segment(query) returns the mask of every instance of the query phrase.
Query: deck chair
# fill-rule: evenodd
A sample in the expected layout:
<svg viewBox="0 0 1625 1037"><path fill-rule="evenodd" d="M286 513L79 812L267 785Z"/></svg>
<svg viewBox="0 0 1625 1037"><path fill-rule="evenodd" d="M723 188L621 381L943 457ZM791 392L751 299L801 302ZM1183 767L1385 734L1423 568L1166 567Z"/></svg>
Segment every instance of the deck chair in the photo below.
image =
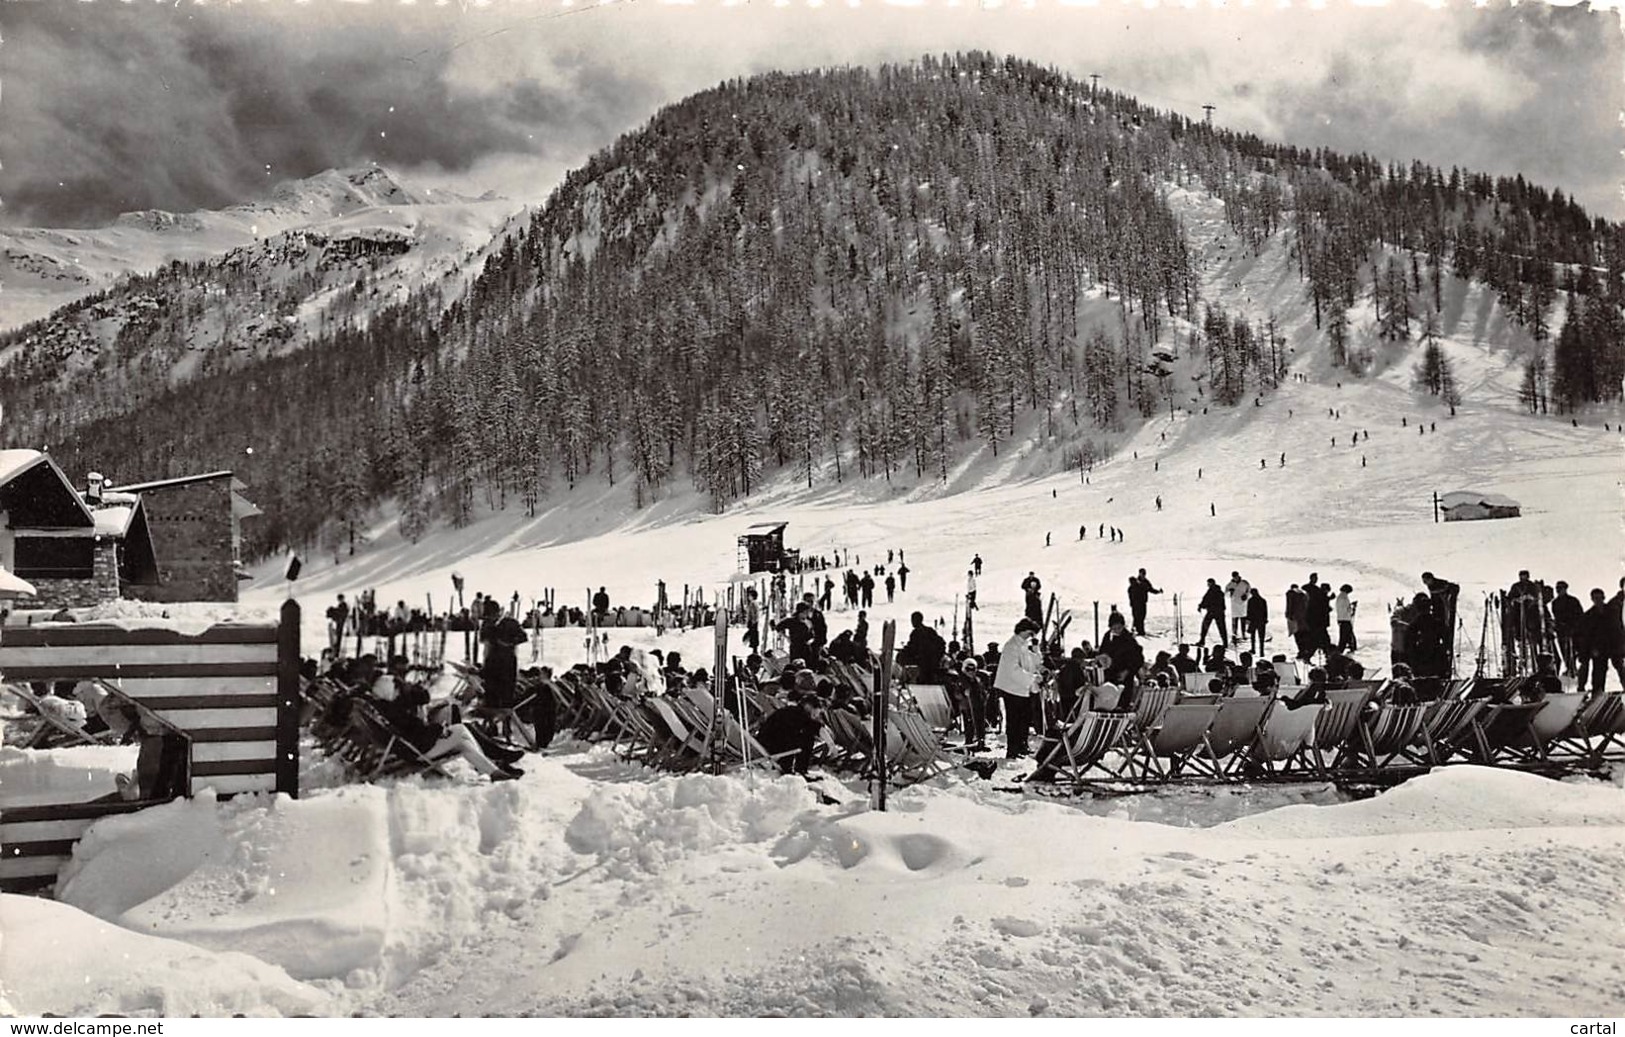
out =
<svg viewBox="0 0 1625 1037"><path fill-rule="evenodd" d="M1537 757L1528 747L1533 739L1532 724L1534 717L1548 706L1545 700L1527 703L1502 702L1494 704L1481 711L1473 726L1474 739L1479 755L1479 762L1489 765L1517 763L1527 764Z"/></svg>
<svg viewBox="0 0 1625 1037"><path fill-rule="evenodd" d="M1180 777L1186 763L1204 748L1204 739L1218 714L1220 707L1216 704L1181 704L1167 705L1153 725L1138 724L1138 740L1123 765L1122 776L1134 780L1172 780Z"/></svg>
<svg viewBox="0 0 1625 1037"><path fill-rule="evenodd" d="M1616 691L1592 696L1584 703L1567 729L1555 736L1547 749L1550 756L1573 762L1582 766L1597 767L1601 766L1609 748L1625 731L1625 692Z"/></svg>
<svg viewBox="0 0 1625 1037"><path fill-rule="evenodd" d="M1531 763L1546 763L1551 759L1547 748L1573 726L1585 702L1586 696L1582 691L1547 695L1542 701L1544 707L1535 711L1529 719L1527 740L1511 739L1506 746L1507 752L1519 756Z"/></svg>
<svg viewBox="0 0 1625 1037"><path fill-rule="evenodd" d="M301 709L300 718L302 727L309 727L322 723L332 710L335 701L342 696L350 693L350 689L331 677L321 676L304 684L301 689Z"/></svg>
<svg viewBox="0 0 1625 1037"><path fill-rule="evenodd" d="M68 745L111 745L114 741L113 733L107 730L92 733L57 711L41 697L34 694L32 690L20 684L14 683L5 685L4 690L32 708L37 715L39 722L20 748L45 748L53 736L66 740Z"/></svg>
<svg viewBox="0 0 1625 1037"><path fill-rule="evenodd" d="M836 747L836 754L827 762L832 767L866 773L872 765L873 755L873 740L869 725L855 713L844 709L830 709L825 712L826 727Z"/></svg>
<svg viewBox="0 0 1625 1037"><path fill-rule="evenodd" d="M747 729L728 710L714 710L714 697L708 688L692 684L683 690L683 697L689 707L685 714L693 719L695 729L703 734L710 730L714 715L721 729L712 732L705 739L710 749L710 762L726 770L738 767L770 766L776 769L782 759L795 755L796 750L789 750L776 754L769 753Z"/></svg>
<svg viewBox="0 0 1625 1037"><path fill-rule="evenodd" d="M1364 755L1354 757L1351 765L1354 770L1384 770L1420 737L1424 717L1429 707L1425 705L1404 705L1384 704L1373 714L1366 713L1362 718L1358 729L1359 745Z"/></svg>
<svg viewBox="0 0 1625 1037"><path fill-rule="evenodd" d="M1315 724L1327 707L1317 703L1289 709L1278 702L1265 719L1247 757L1247 762L1264 776L1289 776L1292 772L1291 763L1313 744Z"/></svg>
<svg viewBox="0 0 1625 1037"><path fill-rule="evenodd" d="M1316 719L1312 738L1303 751L1292 759L1284 771L1307 771L1325 779L1339 766L1347 767L1351 749L1357 747L1361 720L1372 693L1371 688L1328 689L1327 702Z"/></svg>
<svg viewBox="0 0 1625 1037"><path fill-rule="evenodd" d="M1027 781L1066 780L1076 786L1084 783L1089 772L1100 767L1107 753L1122 746L1135 729L1135 715L1130 713L1088 711L1080 713L1042 757ZM1111 770L1104 770L1104 777L1116 776Z"/></svg>
<svg viewBox="0 0 1625 1037"><path fill-rule="evenodd" d="M916 684L909 687L919 713L932 730L945 731L953 726L953 709L945 687L941 685L929 684Z"/></svg>
<svg viewBox="0 0 1625 1037"><path fill-rule="evenodd" d="M1470 737L1474 718L1483 707L1482 701L1443 698L1426 705L1421 728L1420 753L1415 746L1402 751L1409 761L1425 767L1433 767L1447 762L1457 751L1456 746L1464 736Z"/></svg>
<svg viewBox="0 0 1625 1037"><path fill-rule="evenodd" d="M564 678L580 697L582 706L575 730L578 737L588 741L613 740L620 732L621 726L616 705L601 682L591 677L574 676Z"/></svg>
<svg viewBox="0 0 1625 1037"><path fill-rule="evenodd" d="M1272 696L1240 698L1226 698L1217 703L1217 713L1204 738L1203 752L1192 754L1185 763L1197 773L1218 779L1230 777L1255 739L1275 700Z"/></svg>
<svg viewBox="0 0 1625 1037"><path fill-rule="evenodd" d="M945 751L930 724L921 714L904 711L889 713L890 726L899 734L900 746L895 752L888 746L887 773L903 780L894 784L910 784L926 780L956 768L960 762Z"/></svg>
<svg viewBox="0 0 1625 1037"><path fill-rule="evenodd" d="M551 708L555 710L555 730L557 706L551 691L542 681L526 681L521 679L516 689L516 699L511 703L498 704L490 702L483 693L483 685L467 708L469 718L478 724L489 737L513 743L529 752L534 752L546 746L539 736L539 722L535 711Z"/></svg>
<svg viewBox="0 0 1625 1037"><path fill-rule="evenodd" d="M1604 705L1596 709L1589 722L1588 735L1598 739L1595 749L1595 757L1599 765L1604 761L1625 759L1625 692L1605 695L1597 697L1604 700Z"/></svg>
<svg viewBox="0 0 1625 1037"><path fill-rule="evenodd" d="M329 756L340 760L362 781L370 782L379 778L417 773L436 773L445 777L452 776L442 765L454 752L433 758L420 751L362 696L350 696L342 704L344 716L313 732L313 736Z"/></svg>
<svg viewBox="0 0 1625 1037"><path fill-rule="evenodd" d="M656 727L663 747L657 753L656 765L664 769L679 771L690 771L700 768L705 760L705 748L703 730L694 728L690 719L685 719L677 709L673 701L660 696L649 696L641 705L652 725Z"/></svg>
<svg viewBox="0 0 1625 1037"><path fill-rule="evenodd" d="M1136 724L1139 732L1146 732L1158 726L1164 713L1173 705L1176 694L1173 688L1162 688L1142 685L1137 691L1133 704L1133 712L1136 718Z"/></svg>

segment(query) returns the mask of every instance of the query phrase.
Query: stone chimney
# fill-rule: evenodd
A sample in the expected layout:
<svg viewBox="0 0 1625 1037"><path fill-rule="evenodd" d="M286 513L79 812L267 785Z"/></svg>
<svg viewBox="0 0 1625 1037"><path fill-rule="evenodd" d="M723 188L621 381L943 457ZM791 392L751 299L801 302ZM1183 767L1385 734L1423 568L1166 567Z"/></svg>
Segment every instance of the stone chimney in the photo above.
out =
<svg viewBox="0 0 1625 1037"><path fill-rule="evenodd" d="M93 471L88 474L87 481L87 490L85 496L86 504L95 505L101 504L105 479L101 473Z"/></svg>

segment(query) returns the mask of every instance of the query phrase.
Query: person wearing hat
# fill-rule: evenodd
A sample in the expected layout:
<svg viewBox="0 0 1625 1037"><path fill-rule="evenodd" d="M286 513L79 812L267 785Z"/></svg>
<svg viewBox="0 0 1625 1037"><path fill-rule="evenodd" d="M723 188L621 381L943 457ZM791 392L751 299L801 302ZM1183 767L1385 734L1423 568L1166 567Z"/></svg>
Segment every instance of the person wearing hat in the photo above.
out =
<svg viewBox="0 0 1625 1037"><path fill-rule="evenodd" d="M1132 693L1140 668L1144 665L1143 650L1132 633L1128 630L1123 615L1113 612L1109 619L1107 632L1101 640L1099 652L1109 660L1106 669L1106 680L1121 686L1121 690Z"/></svg>
<svg viewBox="0 0 1625 1037"><path fill-rule="evenodd" d="M1006 759L1015 759L1029 754L1028 735L1032 724L1031 703L1041 671L1040 657L1032 642L1038 626L1029 619L1024 618L1015 625L1014 631L1000 651L994 686L1001 696L1005 717Z"/></svg>
<svg viewBox="0 0 1625 1037"><path fill-rule="evenodd" d="M1555 594L1550 604L1557 651L1565 673L1571 676L1576 674L1579 662L1575 638L1585 609L1577 598L1568 593L1568 583L1559 579L1555 585Z"/></svg>
<svg viewBox="0 0 1625 1037"><path fill-rule="evenodd" d="M518 621L511 616L505 616L501 605L493 599L487 599L484 604L484 613L480 627L479 638L484 647L480 670L482 697L488 704L500 707L511 706L517 699L517 646L528 642L528 636Z"/></svg>
<svg viewBox="0 0 1625 1037"><path fill-rule="evenodd" d="M985 750L985 732L986 728L983 692L974 660L967 660L944 666L944 688L960 718L961 726L965 741L964 750L973 752Z"/></svg>

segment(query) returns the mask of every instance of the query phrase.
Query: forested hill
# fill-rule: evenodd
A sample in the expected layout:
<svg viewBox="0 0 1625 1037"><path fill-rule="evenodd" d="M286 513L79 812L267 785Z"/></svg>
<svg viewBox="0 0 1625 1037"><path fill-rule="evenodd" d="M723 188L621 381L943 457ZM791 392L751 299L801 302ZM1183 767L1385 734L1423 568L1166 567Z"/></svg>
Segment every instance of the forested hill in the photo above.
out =
<svg viewBox="0 0 1625 1037"><path fill-rule="evenodd" d="M1021 61L971 54L873 70L842 69L732 81L671 106L570 175L522 231L501 242L468 292L447 307L432 292L331 332L307 350L196 378L140 405L68 428L49 399L5 399L11 440L47 443L75 477L91 466L127 479L230 466L242 473L267 515L249 528L255 547L341 542L384 499L398 499L408 536L432 522L466 522L483 506L528 508L585 480L611 480L641 504L692 480L720 508L787 470L807 481L943 478L971 443L1001 451L1017 426L1036 429L1062 464L1081 464L1109 449L1110 433L1183 399L1192 373L1206 384L1204 402L1235 403L1271 389L1283 374L1286 352L1271 319L1239 299L1201 298L1191 243L1169 196L1181 189L1222 198L1230 228L1251 248L1287 239L1326 351L1357 374L1374 348L1348 311L1374 298L1382 338L1420 334L1448 276L1486 281L1532 340L1530 398L1569 408L1619 391L1625 241L1619 225L1593 219L1560 192L1509 179L1279 145L1188 120ZM1566 351L1546 360L1561 315Z"/></svg>

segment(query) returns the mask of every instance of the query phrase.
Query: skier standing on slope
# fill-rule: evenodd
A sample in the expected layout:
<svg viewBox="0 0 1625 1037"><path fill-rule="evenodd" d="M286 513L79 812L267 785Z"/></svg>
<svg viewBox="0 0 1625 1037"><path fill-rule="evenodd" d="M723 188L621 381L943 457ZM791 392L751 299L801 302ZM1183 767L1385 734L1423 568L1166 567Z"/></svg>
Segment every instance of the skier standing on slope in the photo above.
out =
<svg viewBox="0 0 1625 1037"><path fill-rule="evenodd" d="M1249 632L1251 649L1257 657L1262 658L1268 638L1268 607L1267 602L1257 587L1251 587L1246 602L1246 626Z"/></svg>
<svg viewBox="0 0 1625 1037"><path fill-rule="evenodd" d="M1353 587L1348 584L1342 584L1334 601L1334 607L1339 633L1337 645L1344 652L1355 652L1358 646L1353 627L1353 622L1358 603L1351 598Z"/></svg>
<svg viewBox="0 0 1625 1037"><path fill-rule="evenodd" d="M1224 643L1226 632L1225 597L1222 590L1213 578L1208 578L1207 587L1198 607L1203 616L1199 634L1198 646L1205 646L1208 629L1213 624L1217 624L1220 643Z"/></svg>
<svg viewBox="0 0 1625 1037"><path fill-rule="evenodd" d="M1246 634L1246 617L1247 599L1251 588L1248 582L1239 576L1239 572L1233 571L1230 580L1224 587L1227 598L1227 609L1232 621L1231 639L1237 643L1242 642Z"/></svg>
<svg viewBox="0 0 1625 1037"><path fill-rule="evenodd" d="M1145 569L1141 568L1136 576L1130 578L1128 585L1128 595L1133 621L1133 631L1140 636L1146 636L1144 625L1150 594L1162 594L1161 590L1152 586Z"/></svg>

